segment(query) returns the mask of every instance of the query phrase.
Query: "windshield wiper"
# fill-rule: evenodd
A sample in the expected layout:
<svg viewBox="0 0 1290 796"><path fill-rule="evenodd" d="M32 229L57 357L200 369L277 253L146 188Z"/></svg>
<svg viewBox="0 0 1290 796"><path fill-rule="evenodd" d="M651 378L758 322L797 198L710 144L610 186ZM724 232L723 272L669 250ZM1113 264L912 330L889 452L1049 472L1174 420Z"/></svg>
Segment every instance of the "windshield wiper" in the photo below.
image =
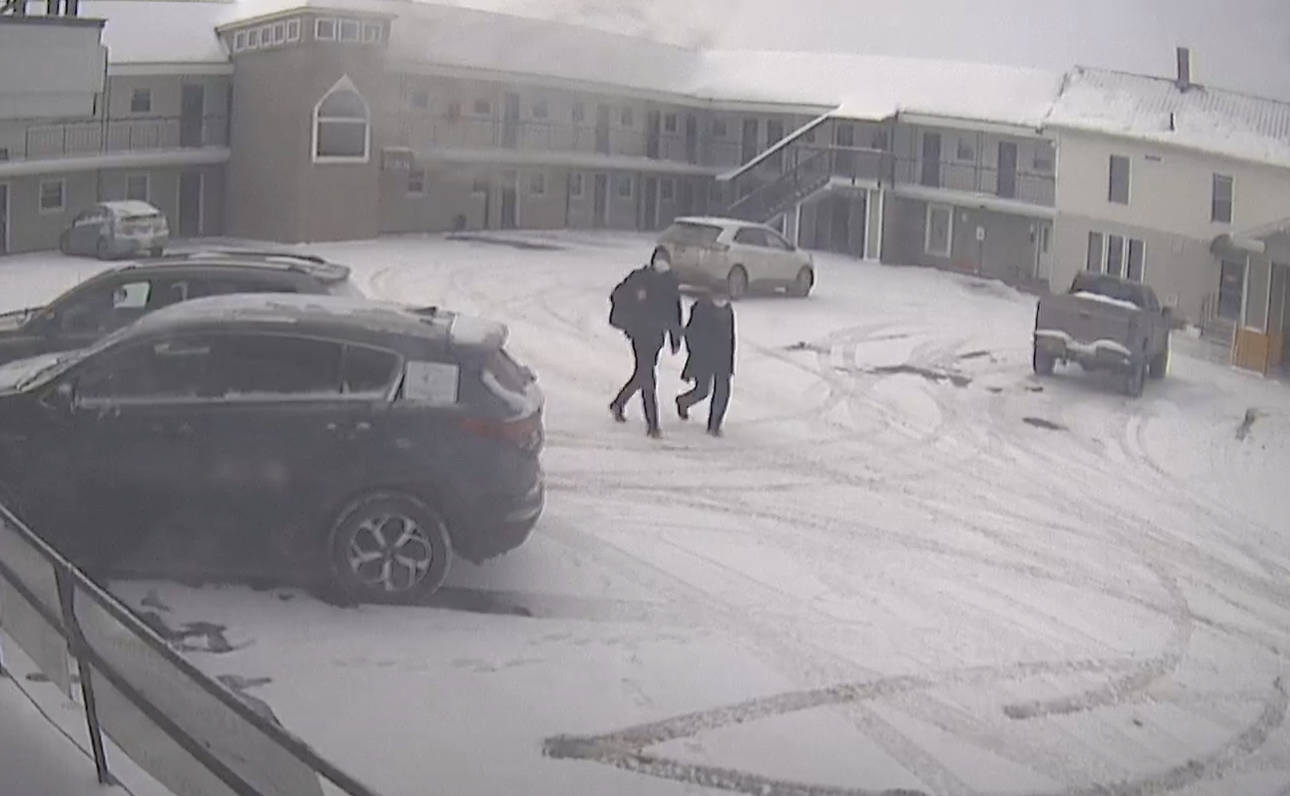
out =
<svg viewBox="0 0 1290 796"><path fill-rule="evenodd" d="M14 389L20 391L39 380L52 370L58 368L66 361L67 357L60 357L37 370L31 374L15 383Z"/></svg>

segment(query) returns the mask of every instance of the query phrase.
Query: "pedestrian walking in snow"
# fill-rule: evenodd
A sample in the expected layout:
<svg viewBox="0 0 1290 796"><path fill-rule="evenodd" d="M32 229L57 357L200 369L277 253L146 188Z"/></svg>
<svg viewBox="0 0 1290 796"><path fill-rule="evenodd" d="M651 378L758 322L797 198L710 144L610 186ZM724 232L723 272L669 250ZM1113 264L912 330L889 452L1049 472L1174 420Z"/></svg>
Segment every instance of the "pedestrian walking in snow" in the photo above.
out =
<svg viewBox="0 0 1290 796"><path fill-rule="evenodd" d="M666 338L673 354L679 353L682 336L682 310L678 281L666 262L657 259L653 264L640 267L631 272L615 287L610 296L610 325L621 330L630 341L633 355L633 373L608 406L616 422L626 422L624 411L627 403L636 392L640 391L649 437L661 437L657 401L657 371L658 358Z"/></svg>
<svg viewBox="0 0 1290 796"><path fill-rule="evenodd" d="M735 356L735 322L733 309L723 290L698 298L691 307L690 316L683 332L689 356L682 372L682 379L695 382L693 388L676 398L677 413L682 420L688 420L691 407L711 396L707 428L708 434L721 437L724 418L729 403Z"/></svg>

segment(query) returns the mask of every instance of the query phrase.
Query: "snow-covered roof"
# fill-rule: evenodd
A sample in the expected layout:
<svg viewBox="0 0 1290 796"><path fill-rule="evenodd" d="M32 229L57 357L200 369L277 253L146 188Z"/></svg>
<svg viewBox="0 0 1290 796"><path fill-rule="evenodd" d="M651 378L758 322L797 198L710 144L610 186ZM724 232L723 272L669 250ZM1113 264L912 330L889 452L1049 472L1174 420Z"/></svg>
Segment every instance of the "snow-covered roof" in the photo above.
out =
<svg viewBox="0 0 1290 796"><path fill-rule="evenodd" d="M744 51L702 52L698 81L690 92L715 99L733 99L836 107L835 116L859 119L886 119L901 111L1034 127L1039 127L1062 83L1062 74L1039 70L912 58L833 53Z"/></svg>
<svg viewBox="0 0 1290 796"><path fill-rule="evenodd" d="M1237 92L1196 85L1184 91L1171 79L1079 67L1070 73L1049 114L1047 126L1076 129L1176 145L1216 155L1290 167L1290 103L1248 95Z"/></svg>

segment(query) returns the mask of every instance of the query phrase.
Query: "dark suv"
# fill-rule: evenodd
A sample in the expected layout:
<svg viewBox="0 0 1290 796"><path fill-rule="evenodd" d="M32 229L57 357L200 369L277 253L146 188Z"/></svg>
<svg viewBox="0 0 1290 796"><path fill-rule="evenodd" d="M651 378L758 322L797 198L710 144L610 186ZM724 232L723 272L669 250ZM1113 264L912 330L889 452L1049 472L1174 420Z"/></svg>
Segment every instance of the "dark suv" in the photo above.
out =
<svg viewBox="0 0 1290 796"><path fill-rule="evenodd" d="M452 553L478 563L525 543L544 507L544 482L539 456L544 444L543 397L532 372L513 361L504 348L508 329L499 323L447 312L339 297L250 294L192 300L157 311L85 349L0 366L0 479L9 501L38 533L86 568L110 567L151 540L217 568L264 574L257 562L268 561L316 583L318 574L353 600L414 603L433 593L445 578Z"/></svg>
<svg viewBox="0 0 1290 796"><path fill-rule="evenodd" d="M362 296L349 280L350 268L310 255L255 251L213 250L168 256L142 264L133 264L104 271L62 294L48 305L0 314L0 363L88 346L107 333L127 325L144 314L184 300L234 293L293 293Z"/></svg>

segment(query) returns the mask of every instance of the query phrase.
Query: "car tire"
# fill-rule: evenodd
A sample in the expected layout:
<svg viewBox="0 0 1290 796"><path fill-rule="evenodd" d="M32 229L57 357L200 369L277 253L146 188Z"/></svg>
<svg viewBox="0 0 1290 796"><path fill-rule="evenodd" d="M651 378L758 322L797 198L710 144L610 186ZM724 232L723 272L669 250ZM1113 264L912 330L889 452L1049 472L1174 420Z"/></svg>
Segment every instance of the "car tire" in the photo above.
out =
<svg viewBox="0 0 1290 796"><path fill-rule="evenodd" d="M347 598L363 603L414 604L424 602L440 588L447 576L453 553L446 522L441 514L423 501L404 493L378 492L368 494L350 502L338 515L327 538L327 555L333 583Z"/></svg>
<svg viewBox="0 0 1290 796"><path fill-rule="evenodd" d="M655 265L660 262L666 263L670 269L671 263L670 255L666 249L662 247L656 248L651 257L650 264Z"/></svg>
<svg viewBox="0 0 1290 796"><path fill-rule="evenodd" d="M111 251L105 238L99 238L96 243L95 250L96 257L101 260L107 260L111 259Z"/></svg>
<svg viewBox="0 0 1290 796"><path fill-rule="evenodd" d="M1124 390L1126 395L1132 398L1137 398L1143 395L1148 368L1148 364L1143 360L1133 364L1125 377Z"/></svg>
<svg viewBox="0 0 1290 796"><path fill-rule="evenodd" d="M812 269L808 267L804 267L799 270L793 283L789 289L789 295L796 298L807 298L812 290L814 283L814 274Z"/></svg>
<svg viewBox="0 0 1290 796"><path fill-rule="evenodd" d="M727 295L731 301L738 301L747 295L749 284L748 274L742 265L736 265L730 271L727 276L726 281Z"/></svg>
<svg viewBox="0 0 1290 796"><path fill-rule="evenodd" d="M1054 357L1050 354L1041 350L1038 346L1034 346L1032 353L1032 367L1035 374L1042 376L1050 376L1054 373L1056 361Z"/></svg>
<svg viewBox="0 0 1290 796"><path fill-rule="evenodd" d="M64 255L72 255L69 235L66 233L60 234L59 243L59 251Z"/></svg>
<svg viewBox="0 0 1290 796"><path fill-rule="evenodd" d="M1170 351L1167 347L1163 352L1152 358L1150 362L1148 375L1152 379L1157 380L1164 379L1167 374L1170 356Z"/></svg>

